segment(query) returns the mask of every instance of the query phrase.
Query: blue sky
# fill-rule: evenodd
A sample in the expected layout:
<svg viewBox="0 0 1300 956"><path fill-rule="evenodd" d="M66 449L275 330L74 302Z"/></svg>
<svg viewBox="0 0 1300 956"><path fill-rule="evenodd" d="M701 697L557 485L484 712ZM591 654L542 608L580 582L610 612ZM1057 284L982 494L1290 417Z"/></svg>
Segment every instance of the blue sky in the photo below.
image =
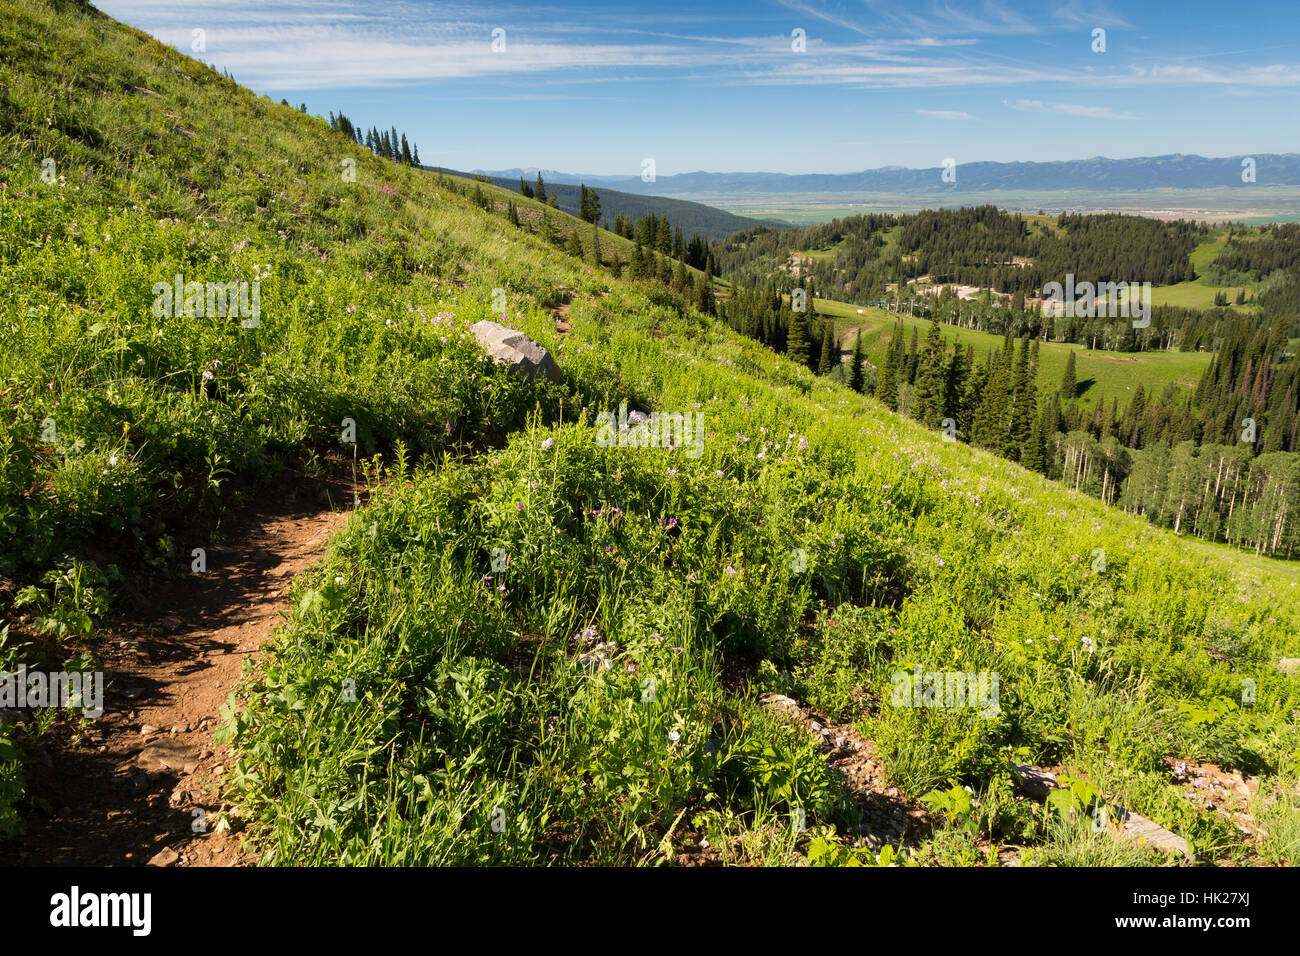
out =
<svg viewBox="0 0 1300 956"><path fill-rule="evenodd" d="M1146 0L1108 5L1080 0L818 0L528 4L295 0L184 2L173 0L97 0L99 9L235 76L243 85L322 115L339 110L367 126L396 126L418 143L423 162L460 169L530 167L609 175L640 175L643 158L654 158L658 176L694 171L846 172L892 165L933 168L943 161L1037 161L1182 153L1221 156L1300 150L1300 1L1229 3L1217 0ZM191 52L193 29L205 30L206 53ZM1095 29L1105 30L1105 52L1093 52ZM504 49L493 51L493 30L504 30ZM795 51L795 30L803 30L804 50Z"/></svg>

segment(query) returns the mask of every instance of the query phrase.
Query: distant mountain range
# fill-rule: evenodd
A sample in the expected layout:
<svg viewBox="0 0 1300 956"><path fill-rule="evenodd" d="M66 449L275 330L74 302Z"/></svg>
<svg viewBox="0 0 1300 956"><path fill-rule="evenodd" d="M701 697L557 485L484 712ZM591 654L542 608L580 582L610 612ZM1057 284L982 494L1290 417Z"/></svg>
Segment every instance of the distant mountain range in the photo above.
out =
<svg viewBox="0 0 1300 956"><path fill-rule="evenodd" d="M1219 158L1177 154L1127 159L1095 158L1056 162L957 162L954 181L943 180L943 165L919 170L893 166L845 174L788 174L765 172L696 172L657 177L653 182L644 182L639 175L611 176L542 171L545 181L610 188L637 195L735 197L760 194L841 193L851 194L894 193L942 196L946 194L998 190L1038 190L1137 191L1159 189L1249 188L1252 184L1300 186L1300 154L1256 154ZM535 179L537 169L496 170L486 175L509 180ZM1244 159L1254 160L1254 183L1243 181Z"/></svg>
<svg viewBox="0 0 1300 956"><path fill-rule="evenodd" d="M558 205L561 210L576 216L579 210L580 190L574 183L597 187L601 206L601 222L612 224L617 215L626 215L635 220L652 213L658 216L666 215L674 226L680 226L688 240L695 233L707 239L720 239L761 224L784 226L788 223L740 216L699 203L660 195L635 194L610 188L604 182L596 183L593 177L567 176L542 170L546 190L556 192ZM498 173L467 173L441 167L425 167L438 169L449 174L469 178L475 175L486 175L492 184L517 191L521 175L530 186L535 184L538 169L505 171Z"/></svg>

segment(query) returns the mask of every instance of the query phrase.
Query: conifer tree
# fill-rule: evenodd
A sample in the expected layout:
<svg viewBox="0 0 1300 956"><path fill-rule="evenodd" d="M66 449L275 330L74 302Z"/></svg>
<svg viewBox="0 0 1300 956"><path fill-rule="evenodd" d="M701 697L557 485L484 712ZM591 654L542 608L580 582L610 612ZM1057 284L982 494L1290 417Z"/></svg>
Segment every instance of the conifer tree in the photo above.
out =
<svg viewBox="0 0 1300 956"><path fill-rule="evenodd" d="M1071 350L1068 355L1060 389L1062 398L1067 401L1073 400L1077 395L1077 385L1075 352Z"/></svg>
<svg viewBox="0 0 1300 956"><path fill-rule="evenodd" d="M697 308L705 314L712 315L716 313L716 301L713 290L713 284L711 278L707 275L701 275L696 278L697 302Z"/></svg>
<svg viewBox="0 0 1300 956"><path fill-rule="evenodd" d="M849 378L849 387L860 394L864 391L864 356L862 347L860 331L855 340L852 356L852 365Z"/></svg>
<svg viewBox="0 0 1300 956"><path fill-rule="evenodd" d="M1006 457L1014 461L1018 460L1029 439L1037 412L1034 401L1034 384L1030 376L1029 354L1031 349L1030 343L1027 339L1021 343L1017 353L1012 380L1011 406L1008 410L1007 430L1004 446Z"/></svg>
<svg viewBox="0 0 1300 956"><path fill-rule="evenodd" d="M895 412L898 408L898 388L899 366L898 358L902 351L903 345L902 327L900 323L895 325L894 332L877 376L875 398Z"/></svg>
<svg viewBox="0 0 1300 956"><path fill-rule="evenodd" d="M969 374L968 353L962 349L959 342L954 342L954 348L945 368L941 404L942 416L953 418L961 434L969 437L969 422L965 407L967 380Z"/></svg>
<svg viewBox="0 0 1300 956"><path fill-rule="evenodd" d="M655 239L654 243L657 252L666 255L671 254L672 238L671 229L668 217L665 215L658 219L655 229Z"/></svg>
<svg viewBox="0 0 1300 956"><path fill-rule="evenodd" d="M1142 428L1143 420L1146 410L1146 399L1144 386L1139 382L1124 416L1122 440L1127 447L1137 449L1142 447L1143 441Z"/></svg>
<svg viewBox="0 0 1300 956"><path fill-rule="evenodd" d="M808 351L809 340L807 327L803 312L791 312L788 322L786 340L786 354L789 359L797 363L807 366L809 358Z"/></svg>
<svg viewBox="0 0 1300 956"><path fill-rule="evenodd" d="M598 221L600 214L600 202L595 190L589 189L584 185L580 185L579 219L594 224Z"/></svg>
<svg viewBox="0 0 1300 956"><path fill-rule="evenodd" d="M1117 397L1112 397L1111 404L1108 412L1102 420L1102 429L1100 437L1103 440L1114 435L1119 420L1118 415L1118 401Z"/></svg>
<svg viewBox="0 0 1300 956"><path fill-rule="evenodd" d="M995 364L984 388L982 398L973 420L971 437L973 443L1000 453L1006 444L1006 429L1012 371L1006 362L999 360Z"/></svg>
<svg viewBox="0 0 1300 956"><path fill-rule="evenodd" d="M821 348L817 371L818 375L828 375L836 365L835 353L839 351L835 347L833 326L831 322L826 322L823 327Z"/></svg>
<svg viewBox="0 0 1300 956"><path fill-rule="evenodd" d="M688 284L693 291L694 287L690 282L689 276L684 262L678 260L675 268L672 287L675 292L684 293L688 290Z"/></svg>
<svg viewBox="0 0 1300 956"><path fill-rule="evenodd" d="M1034 416L1028 441L1021 455L1021 463L1025 468L1040 473L1045 473L1045 445L1043 437L1043 422L1041 416Z"/></svg>
<svg viewBox="0 0 1300 956"><path fill-rule="evenodd" d="M913 326L910 346L904 368L904 373L907 380L910 384L914 383L917 371L918 353L918 335L917 328Z"/></svg>
<svg viewBox="0 0 1300 956"><path fill-rule="evenodd" d="M930 427L937 427L942 417L940 405L942 400L945 359L942 336L937 321L932 320L923 349L917 357L917 366L912 414L917 420Z"/></svg>

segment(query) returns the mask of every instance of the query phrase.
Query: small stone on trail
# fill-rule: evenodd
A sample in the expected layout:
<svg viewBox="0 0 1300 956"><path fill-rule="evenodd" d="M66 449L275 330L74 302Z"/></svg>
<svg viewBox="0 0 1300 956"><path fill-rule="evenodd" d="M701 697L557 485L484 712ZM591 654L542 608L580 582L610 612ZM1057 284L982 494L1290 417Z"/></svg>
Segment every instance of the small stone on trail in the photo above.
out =
<svg viewBox="0 0 1300 956"><path fill-rule="evenodd" d="M179 860L179 854L174 850L170 848L165 848L151 858L148 865L161 867L172 866ZM131 855L127 854L128 858Z"/></svg>

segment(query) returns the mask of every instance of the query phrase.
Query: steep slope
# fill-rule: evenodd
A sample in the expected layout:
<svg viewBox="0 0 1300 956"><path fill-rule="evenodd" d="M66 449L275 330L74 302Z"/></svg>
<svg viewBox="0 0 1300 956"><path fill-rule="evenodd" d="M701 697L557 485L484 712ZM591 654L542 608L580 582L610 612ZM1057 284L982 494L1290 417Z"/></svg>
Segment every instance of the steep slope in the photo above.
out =
<svg viewBox="0 0 1300 956"><path fill-rule="evenodd" d="M108 562L188 573L192 542L170 539L193 513L211 517L292 467L351 456L369 491L320 563L293 586L293 615L248 679L218 738L237 751L223 782L265 863L635 863L682 859L782 863L804 859L811 836L852 844L861 834L907 847L916 862L972 862L1009 843L1026 862L1137 863L1144 851L1116 848L1083 816L1038 811L1013 798L1009 758L1054 765L1189 838L1203 857L1236 861L1295 862L1296 679L1274 665L1300 653L1293 573L1191 546L994 458L940 438L739 338L659 286L627 283L478 207L457 184L377 160L330 133L324 122L275 105L80 5L11 2L0 37L0 251L4 470L0 481L6 576L43 594L27 617L3 610L19 631L72 621L60 642L3 650L6 662L96 652L97 622L112 615L77 587L40 579L65 553L97 595L120 596ZM757 692L776 691L872 739L881 790L871 798L825 759L821 739L759 707ZM558 355L563 383L520 381L484 359L466 326L501 315L505 316ZM261 283L258 318L154 314L159 294L179 271L184 281ZM1249 827L1188 796L1168 760L1215 762L1259 781ZM914 672L982 676L979 706L898 691ZM957 783L980 794L975 822L915 812L917 799ZM609 427L624 405L684 415L686 435ZM561 338L546 307L569 298L568 333ZM38 723L26 716L7 736L26 749ZM908 828L878 827L882 801ZM110 680L105 709L124 706Z"/></svg>

